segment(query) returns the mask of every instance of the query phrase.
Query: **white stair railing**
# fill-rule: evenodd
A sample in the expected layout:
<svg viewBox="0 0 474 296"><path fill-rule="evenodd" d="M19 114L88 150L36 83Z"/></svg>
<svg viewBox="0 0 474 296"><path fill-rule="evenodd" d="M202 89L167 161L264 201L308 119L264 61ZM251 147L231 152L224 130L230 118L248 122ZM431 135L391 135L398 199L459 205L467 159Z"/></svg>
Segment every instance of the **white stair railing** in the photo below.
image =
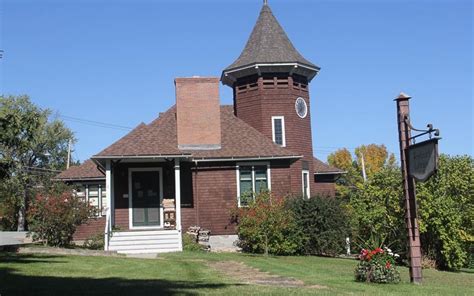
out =
<svg viewBox="0 0 474 296"><path fill-rule="evenodd" d="M110 208L107 208L106 213L106 220L104 234L104 250L107 251L109 250L109 243L112 230L111 223L111 213Z"/></svg>

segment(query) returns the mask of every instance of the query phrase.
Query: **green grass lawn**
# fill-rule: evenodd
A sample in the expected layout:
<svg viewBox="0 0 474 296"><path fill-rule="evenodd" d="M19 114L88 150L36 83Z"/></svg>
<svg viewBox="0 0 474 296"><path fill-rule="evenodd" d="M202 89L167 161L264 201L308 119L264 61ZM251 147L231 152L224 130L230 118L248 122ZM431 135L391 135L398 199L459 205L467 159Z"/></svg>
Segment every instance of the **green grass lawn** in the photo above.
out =
<svg viewBox="0 0 474 296"><path fill-rule="evenodd" d="M246 295L253 294L282 295L345 294L370 295L474 295L474 273L466 272L455 273L425 270L423 285L411 285L408 281L408 269L401 268L403 283L396 285L386 285L358 283L353 280L353 272L356 262L352 260L315 257L268 257L239 254L194 253L184 252L163 255L158 259L137 259L117 257L96 257L37 255L21 255L10 253L0 253L0 295L155 295L167 295L172 294L185 295L206 294ZM207 266L206 261L223 261L230 260L242 262L250 266L279 275L300 279L307 285L326 285L327 289L271 287L241 284L238 280L227 277Z"/></svg>

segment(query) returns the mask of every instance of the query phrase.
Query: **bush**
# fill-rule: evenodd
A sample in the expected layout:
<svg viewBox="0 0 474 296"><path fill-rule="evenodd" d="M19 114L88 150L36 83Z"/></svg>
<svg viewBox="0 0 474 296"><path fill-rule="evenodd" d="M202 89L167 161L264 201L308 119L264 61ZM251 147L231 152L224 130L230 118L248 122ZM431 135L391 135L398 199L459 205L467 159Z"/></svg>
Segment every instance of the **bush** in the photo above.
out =
<svg viewBox="0 0 474 296"><path fill-rule="evenodd" d="M455 156L441 155L439 161L439 171L426 182L417 183L417 199L419 207L419 224L421 244L424 253L430 255L436 262L437 267L444 270L458 270L469 265L469 252L470 244L474 244L474 158L470 156Z"/></svg>
<svg viewBox="0 0 474 296"><path fill-rule="evenodd" d="M28 212L29 230L34 241L42 240L46 244L52 246L68 246L72 240L76 227L86 221L88 217L94 214L94 208L83 201L79 198L73 196L68 190L61 193L54 192L39 194L36 197L31 203Z"/></svg>
<svg viewBox="0 0 474 296"><path fill-rule="evenodd" d="M283 199L274 198L269 192L263 192L256 196L255 201L250 201L247 207L237 208L233 213L234 218L238 224L239 247L241 247L244 252L272 254L277 255L291 255L299 252L303 243L303 236L296 222L292 211L286 208Z"/></svg>
<svg viewBox="0 0 474 296"><path fill-rule="evenodd" d="M350 232L349 219L339 200L335 198L316 196L309 199L297 198L293 198L288 201L288 205L294 215L297 224L304 234L304 238L303 253L313 255L325 255L334 256L344 252L345 240Z"/></svg>
<svg viewBox="0 0 474 296"><path fill-rule="evenodd" d="M402 181L400 169L395 167L385 167L375 174L369 179L365 183L361 184L346 197L346 203L345 207L349 213L352 232L352 237L363 240L368 240L374 231L391 242L391 247L406 255L406 236L403 201ZM358 252L360 249L353 249Z"/></svg>
<svg viewBox="0 0 474 296"><path fill-rule="evenodd" d="M363 248L359 256L360 261L355 270L355 277L356 281L364 282L383 283L400 283L400 274L396 267L394 254L387 248L383 249L379 247L372 250Z"/></svg>
<svg viewBox="0 0 474 296"><path fill-rule="evenodd" d="M0 230L5 231L16 231L17 229L18 215L18 211L19 207L17 199L8 196L4 197L0 204Z"/></svg>
<svg viewBox="0 0 474 296"><path fill-rule="evenodd" d="M184 233L182 237L183 246L183 250L188 251L203 251L205 248L206 247L198 243L195 236L187 233Z"/></svg>
<svg viewBox="0 0 474 296"><path fill-rule="evenodd" d="M88 237L84 242L84 244L83 246L88 249L95 250L103 250L104 248L104 234L102 233L98 233Z"/></svg>

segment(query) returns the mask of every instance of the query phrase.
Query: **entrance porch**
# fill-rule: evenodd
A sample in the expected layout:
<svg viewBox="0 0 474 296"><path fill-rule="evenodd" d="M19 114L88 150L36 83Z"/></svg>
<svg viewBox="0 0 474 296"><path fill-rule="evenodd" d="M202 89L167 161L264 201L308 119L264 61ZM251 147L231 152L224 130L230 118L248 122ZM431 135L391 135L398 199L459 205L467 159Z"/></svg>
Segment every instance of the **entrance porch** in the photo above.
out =
<svg viewBox="0 0 474 296"><path fill-rule="evenodd" d="M131 158L111 159L105 159L105 167L107 200L106 221L104 237L104 249L121 253L153 253L182 251L181 225L181 206L182 202L181 195L183 185L188 186L188 184L182 184L181 168L182 164L181 157L170 158L136 159Z"/></svg>

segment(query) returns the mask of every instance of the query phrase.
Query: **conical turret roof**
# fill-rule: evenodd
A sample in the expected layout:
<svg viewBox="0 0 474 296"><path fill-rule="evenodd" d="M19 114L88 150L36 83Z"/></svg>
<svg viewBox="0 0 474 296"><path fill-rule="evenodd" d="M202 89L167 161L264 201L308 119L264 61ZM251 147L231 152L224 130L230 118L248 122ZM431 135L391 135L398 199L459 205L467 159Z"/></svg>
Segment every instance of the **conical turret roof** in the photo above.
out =
<svg viewBox="0 0 474 296"><path fill-rule="evenodd" d="M260 12L260 14L244 49L238 58L223 71L223 82L224 76L231 72L235 72L241 69L261 64L265 65L278 64L293 64L309 68L317 72L319 67L310 62L301 55L293 45L285 32L273 14L269 6L265 3ZM314 76L313 74L309 80Z"/></svg>

